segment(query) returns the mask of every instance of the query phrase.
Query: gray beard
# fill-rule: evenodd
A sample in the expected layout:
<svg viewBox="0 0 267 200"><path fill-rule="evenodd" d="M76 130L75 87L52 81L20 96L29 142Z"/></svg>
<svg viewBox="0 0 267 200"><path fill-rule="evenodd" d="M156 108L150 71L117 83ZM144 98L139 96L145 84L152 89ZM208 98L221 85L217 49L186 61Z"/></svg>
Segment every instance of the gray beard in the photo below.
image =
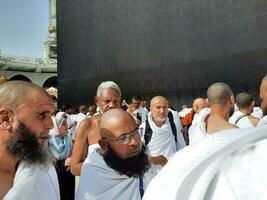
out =
<svg viewBox="0 0 267 200"><path fill-rule="evenodd" d="M6 147L7 151L12 155L19 161L25 161L26 163L33 164L38 164L46 166L51 165L54 161L54 159L51 154L47 144L39 144L38 139L35 134L26 127L26 125L21 122L19 122L19 124L14 133L9 140Z"/></svg>

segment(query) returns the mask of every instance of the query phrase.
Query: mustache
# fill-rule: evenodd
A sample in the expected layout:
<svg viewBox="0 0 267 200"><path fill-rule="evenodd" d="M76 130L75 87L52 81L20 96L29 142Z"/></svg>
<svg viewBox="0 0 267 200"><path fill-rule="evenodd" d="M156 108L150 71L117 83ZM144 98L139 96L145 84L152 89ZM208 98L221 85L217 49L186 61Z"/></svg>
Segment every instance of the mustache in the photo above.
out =
<svg viewBox="0 0 267 200"><path fill-rule="evenodd" d="M144 145L143 145L141 150L139 154L135 156L130 157L126 159L121 159L113 149L109 146L109 148L107 152L103 155L103 157L107 165L115 170L120 174L122 175L126 175L129 177L138 177L143 176L145 172L147 172L150 167L150 163L148 161L148 157L146 153L145 154L146 149Z"/></svg>

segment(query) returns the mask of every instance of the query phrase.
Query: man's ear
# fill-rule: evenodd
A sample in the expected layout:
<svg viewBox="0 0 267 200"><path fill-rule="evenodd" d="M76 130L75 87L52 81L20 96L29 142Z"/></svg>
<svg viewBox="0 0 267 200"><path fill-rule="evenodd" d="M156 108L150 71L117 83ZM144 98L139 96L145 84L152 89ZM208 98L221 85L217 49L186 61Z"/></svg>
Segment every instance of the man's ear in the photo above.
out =
<svg viewBox="0 0 267 200"><path fill-rule="evenodd" d="M98 143L100 146L102 150L107 151L108 149L108 144L106 140L102 139L100 139Z"/></svg>
<svg viewBox="0 0 267 200"><path fill-rule="evenodd" d="M95 95L94 100L95 103L98 107L98 102L99 98L96 96Z"/></svg>
<svg viewBox="0 0 267 200"><path fill-rule="evenodd" d="M231 105L234 105L235 103L235 98L236 97L232 96L230 97Z"/></svg>
<svg viewBox="0 0 267 200"><path fill-rule="evenodd" d="M11 121L12 123L13 113L11 110L5 108L1 108L0 111L0 127L4 128L3 129L9 130L12 128Z"/></svg>

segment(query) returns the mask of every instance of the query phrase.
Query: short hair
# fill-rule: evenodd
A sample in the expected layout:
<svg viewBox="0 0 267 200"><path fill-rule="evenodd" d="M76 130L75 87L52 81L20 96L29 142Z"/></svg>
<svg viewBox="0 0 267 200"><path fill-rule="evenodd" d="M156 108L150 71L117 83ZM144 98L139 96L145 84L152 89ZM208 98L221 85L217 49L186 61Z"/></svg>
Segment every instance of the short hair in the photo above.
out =
<svg viewBox="0 0 267 200"><path fill-rule="evenodd" d="M226 104L233 95L233 93L229 85L225 84L227 83L217 82L219 83L215 83L210 86L207 91L207 95L209 102L210 105L216 103L222 104Z"/></svg>
<svg viewBox="0 0 267 200"><path fill-rule="evenodd" d="M236 97L236 103L239 109L242 108L248 108L254 100L253 96L249 93L245 92L241 92L243 93L239 93Z"/></svg>
<svg viewBox="0 0 267 200"><path fill-rule="evenodd" d="M141 97L139 96L134 96L131 98L132 100L141 101Z"/></svg>
<svg viewBox="0 0 267 200"><path fill-rule="evenodd" d="M107 81L103 82L98 86L97 91L97 97L100 97L101 93L102 95L103 90L111 88L117 90L119 94L120 97L121 95L121 91L119 87L115 82L111 81Z"/></svg>
<svg viewBox="0 0 267 200"><path fill-rule="evenodd" d="M33 92L38 92L46 96L50 99L52 98L50 96L45 89L30 82L14 80L15 81L10 81L3 83L5 84L0 85L0 105L8 107L10 109L14 109L14 110L18 109L19 106L27 102L32 96Z"/></svg>

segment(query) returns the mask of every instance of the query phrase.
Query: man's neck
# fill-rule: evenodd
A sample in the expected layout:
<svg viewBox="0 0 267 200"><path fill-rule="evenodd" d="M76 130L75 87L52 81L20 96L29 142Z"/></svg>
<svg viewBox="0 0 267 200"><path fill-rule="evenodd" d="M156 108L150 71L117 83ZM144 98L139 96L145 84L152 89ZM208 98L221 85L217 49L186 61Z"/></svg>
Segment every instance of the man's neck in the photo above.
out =
<svg viewBox="0 0 267 200"><path fill-rule="evenodd" d="M18 161L3 148L6 147L2 145L0 148L0 172L4 172L2 171L9 173L11 175L15 175L16 171L16 166L18 163Z"/></svg>
<svg viewBox="0 0 267 200"><path fill-rule="evenodd" d="M0 199L4 198L4 197L9 191L13 186L14 182L14 180L17 168L18 161L5 150L5 146L0 142L0 183Z"/></svg>
<svg viewBox="0 0 267 200"><path fill-rule="evenodd" d="M240 112L244 113L242 114L247 114L247 115L251 114L251 109L249 108L242 108L244 109L240 109Z"/></svg>
<svg viewBox="0 0 267 200"><path fill-rule="evenodd" d="M161 121L157 121L152 117L153 120L157 127L161 127L165 122L167 120Z"/></svg>

